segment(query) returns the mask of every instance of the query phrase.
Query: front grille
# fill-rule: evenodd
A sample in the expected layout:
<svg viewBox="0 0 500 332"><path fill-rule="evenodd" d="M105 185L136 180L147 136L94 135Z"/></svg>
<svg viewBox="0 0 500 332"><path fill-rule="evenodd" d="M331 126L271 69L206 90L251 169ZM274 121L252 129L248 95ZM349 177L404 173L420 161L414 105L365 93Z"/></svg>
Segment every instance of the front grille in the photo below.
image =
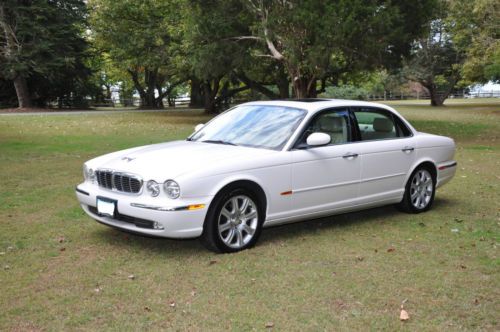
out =
<svg viewBox="0 0 500 332"><path fill-rule="evenodd" d="M117 172L110 170L96 170L96 178L99 186L108 189L123 192L136 194L140 192L142 187L142 180L137 176L132 174Z"/></svg>

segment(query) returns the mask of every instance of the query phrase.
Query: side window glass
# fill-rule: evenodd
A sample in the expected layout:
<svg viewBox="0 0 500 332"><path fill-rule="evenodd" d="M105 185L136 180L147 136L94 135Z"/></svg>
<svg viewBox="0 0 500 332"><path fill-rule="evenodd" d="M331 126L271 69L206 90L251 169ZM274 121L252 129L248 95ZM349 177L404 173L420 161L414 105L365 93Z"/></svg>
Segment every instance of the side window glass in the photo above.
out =
<svg viewBox="0 0 500 332"><path fill-rule="evenodd" d="M354 112L358 123L359 129L361 136L361 140L377 140L382 139L393 138L398 137L398 133L395 126L391 114L383 111L368 109L364 109L362 108Z"/></svg>
<svg viewBox="0 0 500 332"><path fill-rule="evenodd" d="M349 114L347 110L333 110L329 111L325 111L319 114L314 118L305 131L301 141L305 142L307 138L311 133L320 132L328 134L331 138L331 145L336 144L340 144L348 142L351 140L349 121Z"/></svg>

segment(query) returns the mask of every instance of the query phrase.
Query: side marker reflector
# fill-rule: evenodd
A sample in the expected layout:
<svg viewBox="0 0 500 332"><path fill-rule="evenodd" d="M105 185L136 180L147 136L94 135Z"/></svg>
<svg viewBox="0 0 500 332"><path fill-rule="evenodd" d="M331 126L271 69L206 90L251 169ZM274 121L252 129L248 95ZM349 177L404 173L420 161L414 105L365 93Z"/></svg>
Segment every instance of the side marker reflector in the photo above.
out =
<svg viewBox="0 0 500 332"><path fill-rule="evenodd" d="M291 191L286 191L279 194L283 196L289 195L292 195L293 193L293 191L289 190Z"/></svg>
<svg viewBox="0 0 500 332"><path fill-rule="evenodd" d="M189 210L196 210L201 209L205 207L205 204L193 204L195 205L190 205L186 208Z"/></svg>

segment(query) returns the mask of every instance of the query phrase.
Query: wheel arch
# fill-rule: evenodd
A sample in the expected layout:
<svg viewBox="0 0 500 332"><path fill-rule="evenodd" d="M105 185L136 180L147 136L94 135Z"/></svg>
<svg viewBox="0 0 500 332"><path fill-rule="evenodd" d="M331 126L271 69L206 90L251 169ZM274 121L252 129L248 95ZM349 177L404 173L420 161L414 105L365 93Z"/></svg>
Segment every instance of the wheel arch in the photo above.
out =
<svg viewBox="0 0 500 332"><path fill-rule="evenodd" d="M431 173L431 177L432 175L435 184L437 184L437 169L436 164L433 160L429 159L421 159L423 160L418 160L413 166L410 172L408 172L405 182L405 186L408 181L411 175L417 168L422 167L426 167Z"/></svg>
<svg viewBox="0 0 500 332"><path fill-rule="evenodd" d="M254 179L246 178L229 178L224 181L218 185L214 191L214 198L210 204L209 209L210 210L216 201L216 197L221 194L228 190L239 188L243 188L248 190L255 194L260 202L257 202L263 206L264 216L264 221L267 215L268 207L268 196L262 185Z"/></svg>

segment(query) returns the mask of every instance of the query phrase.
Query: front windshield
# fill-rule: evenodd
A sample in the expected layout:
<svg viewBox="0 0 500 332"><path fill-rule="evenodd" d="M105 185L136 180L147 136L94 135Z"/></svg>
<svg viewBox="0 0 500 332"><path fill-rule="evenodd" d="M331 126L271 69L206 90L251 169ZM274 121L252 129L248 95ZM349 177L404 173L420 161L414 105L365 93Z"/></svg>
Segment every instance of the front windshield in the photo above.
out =
<svg viewBox="0 0 500 332"><path fill-rule="evenodd" d="M300 123L306 114L306 110L280 106L258 105L246 105L237 107L224 113L210 121L207 125L191 136L189 140L202 142L224 144L263 148L278 150L282 149Z"/></svg>

